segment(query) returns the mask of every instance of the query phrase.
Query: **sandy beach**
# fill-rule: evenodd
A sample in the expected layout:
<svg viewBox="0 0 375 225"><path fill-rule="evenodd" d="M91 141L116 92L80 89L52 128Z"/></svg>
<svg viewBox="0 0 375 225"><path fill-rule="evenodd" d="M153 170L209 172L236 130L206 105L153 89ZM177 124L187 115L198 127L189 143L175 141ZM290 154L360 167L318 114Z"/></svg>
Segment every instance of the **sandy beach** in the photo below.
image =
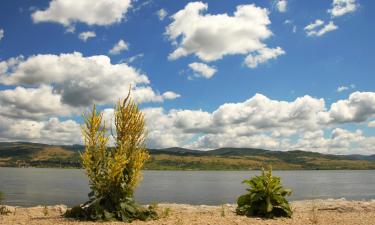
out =
<svg viewBox="0 0 375 225"><path fill-rule="evenodd" d="M234 224L277 225L281 224L296 225L316 224L333 225L368 225L375 224L375 200L369 201L348 201L344 199L329 199L325 200L315 200L297 201L291 202L294 213L292 218L265 219L257 218L250 218L242 216L236 216L235 211L236 205L229 204L217 206L179 204L159 204L158 209L161 219L153 221L135 221L131 224L140 225L146 224L159 225L177 225L204 224L209 225ZM106 224L126 224L122 222L96 222L77 221L61 217L67 208L64 204L54 206L45 206L27 207L29 208L6 206L10 214L0 216L0 224L13 225L41 225L58 224L71 225Z"/></svg>

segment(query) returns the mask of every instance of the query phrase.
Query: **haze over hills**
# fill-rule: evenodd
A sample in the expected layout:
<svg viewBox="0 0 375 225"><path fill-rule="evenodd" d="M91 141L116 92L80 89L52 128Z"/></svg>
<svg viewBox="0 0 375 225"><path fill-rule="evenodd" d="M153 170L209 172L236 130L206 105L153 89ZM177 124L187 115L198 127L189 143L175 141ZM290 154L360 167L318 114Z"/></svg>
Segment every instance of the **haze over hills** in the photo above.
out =
<svg viewBox="0 0 375 225"><path fill-rule="evenodd" d="M240 170L259 169L268 165L272 165L274 169L375 169L375 155L331 155L297 150L293 151L273 151L261 149L249 148L221 148L208 151L202 151L173 147L174 148L154 149L149 149L152 158L145 164L145 169L153 170ZM84 147L80 145L62 146L64 145L49 145L36 143L16 142L0 142L0 166L23 167L65 167L80 168L79 152L83 151Z"/></svg>

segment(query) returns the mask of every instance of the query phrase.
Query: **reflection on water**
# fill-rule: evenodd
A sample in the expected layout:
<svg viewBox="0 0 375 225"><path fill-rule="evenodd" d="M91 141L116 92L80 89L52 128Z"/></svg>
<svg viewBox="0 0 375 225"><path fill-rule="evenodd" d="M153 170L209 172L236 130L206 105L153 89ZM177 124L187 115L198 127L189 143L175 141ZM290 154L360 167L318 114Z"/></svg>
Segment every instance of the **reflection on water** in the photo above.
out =
<svg viewBox="0 0 375 225"><path fill-rule="evenodd" d="M246 187L241 181L251 176L259 174L259 171L144 171L144 178L136 193L136 199L142 203L167 202L197 204L213 204L234 203L237 196L243 194ZM28 168L0 168L0 190L6 194L6 204L23 206L38 205L66 204L70 206L81 203L87 200L87 195L89 191L88 182L83 170L73 169L50 169ZM275 175L281 176L284 186L292 188L293 193L289 200L296 200L316 198L339 198L343 197L349 199L375 199L375 171L274 171Z"/></svg>

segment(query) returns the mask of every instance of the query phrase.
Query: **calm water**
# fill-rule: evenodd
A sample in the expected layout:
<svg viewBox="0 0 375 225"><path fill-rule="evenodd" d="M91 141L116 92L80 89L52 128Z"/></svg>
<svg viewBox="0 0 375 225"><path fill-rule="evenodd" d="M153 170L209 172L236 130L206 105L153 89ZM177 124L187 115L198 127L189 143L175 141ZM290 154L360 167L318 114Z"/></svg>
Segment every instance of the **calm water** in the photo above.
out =
<svg viewBox="0 0 375 225"><path fill-rule="evenodd" d="M231 172L215 171L145 171L143 180L136 193L136 199L141 203L164 202L199 204L213 204L234 203L237 196L244 193L246 186L241 184L241 180L260 173L257 171L235 171ZM48 169L26 168L0 168L0 190L5 193L6 197L5 203L11 205L29 206L34 205L66 204L70 206L85 202L89 191L88 182L83 170L73 169ZM362 200L363 199L375 199L375 171L275 171L274 174L282 177L284 186L292 188L294 193L289 200L319 198L341 198Z"/></svg>

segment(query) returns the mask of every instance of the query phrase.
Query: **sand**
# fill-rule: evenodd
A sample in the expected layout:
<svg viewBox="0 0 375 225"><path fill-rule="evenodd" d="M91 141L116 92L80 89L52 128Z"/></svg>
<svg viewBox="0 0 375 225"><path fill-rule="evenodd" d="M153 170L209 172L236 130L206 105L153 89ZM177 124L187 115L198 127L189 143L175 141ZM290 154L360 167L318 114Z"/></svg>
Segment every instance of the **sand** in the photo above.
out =
<svg viewBox="0 0 375 225"><path fill-rule="evenodd" d="M348 201L344 199L328 199L326 200L317 200L297 201L291 202L294 213L292 218L266 219L256 218L250 218L242 216L236 216L235 211L236 205L229 204L218 206L175 204L158 204L158 210L162 217L158 220L145 222L141 221L135 221L131 224L138 225L144 225L148 224L159 225L191 225L195 224L216 225L229 224L274 225L284 224L293 225L306 225L311 224L334 225L375 225L375 200L369 201ZM65 212L67 207L63 205L57 205L55 206L40 206L24 208L22 207L13 207L7 206L7 209L11 212L7 215L0 215L0 224L15 225L21 224L28 225L55 225L59 224L70 225L103 224L101 225L120 224L127 224L122 222L85 222L68 219L61 217L61 214Z"/></svg>

